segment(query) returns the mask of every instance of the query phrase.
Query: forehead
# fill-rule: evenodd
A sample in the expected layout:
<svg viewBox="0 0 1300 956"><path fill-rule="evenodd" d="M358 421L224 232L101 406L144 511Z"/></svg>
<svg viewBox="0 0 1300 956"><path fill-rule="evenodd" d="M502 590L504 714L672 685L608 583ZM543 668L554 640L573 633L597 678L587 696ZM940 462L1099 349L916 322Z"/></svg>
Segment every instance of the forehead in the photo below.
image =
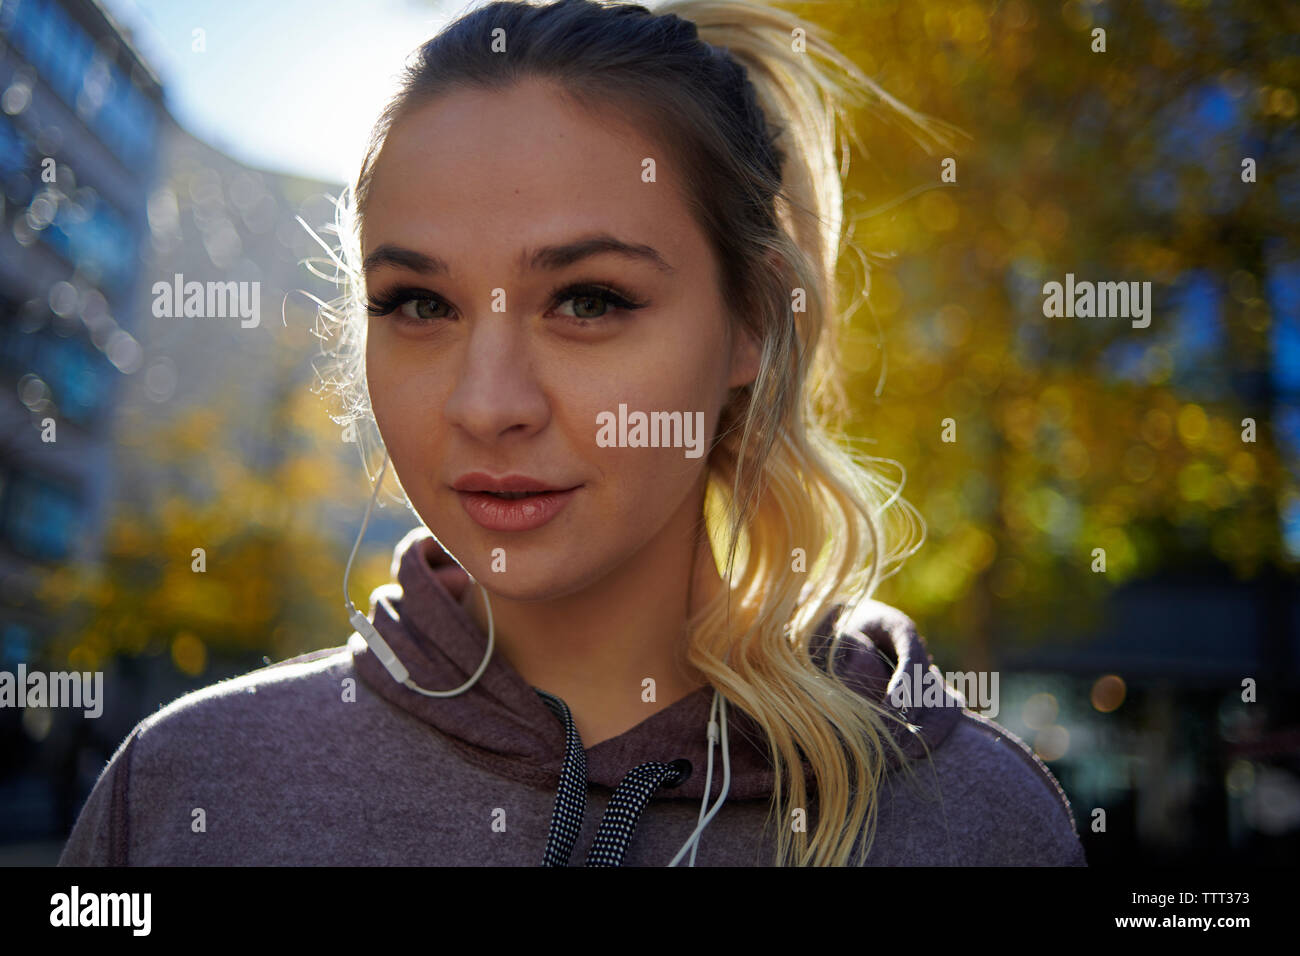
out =
<svg viewBox="0 0 1300 956"><path fill-rule="evenodd" d="M597 228L627 234L656 247L673 260L673 251L696 241L685 205L676 193L669 157L635 121L610 109L592 113L565 99L546 81L526 80L503 90L460 90L446 94L404 115L393 127L374 166L362 235L363 252L383 241L433 247L455 267L482 242L516 248L559 239L576 232ZM655 160L655 182L643 182L643 162L648 158Z"/></svg>

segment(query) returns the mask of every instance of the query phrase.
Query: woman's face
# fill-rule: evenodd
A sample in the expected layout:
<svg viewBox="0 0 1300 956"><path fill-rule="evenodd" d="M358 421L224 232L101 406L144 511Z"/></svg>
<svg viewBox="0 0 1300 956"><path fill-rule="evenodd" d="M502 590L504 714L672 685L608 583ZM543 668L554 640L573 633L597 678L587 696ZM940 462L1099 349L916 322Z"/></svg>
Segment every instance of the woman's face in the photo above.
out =
<svg viewBox="0 0 1300 956"><path fill-rule="evenodd" d="M565 103L547 84L528 80L504 92L458 91L425 105L394 126L376 163L361 237L368 298L389 312L368 319L366 362L371 407L403 487L423 522L474 577L494 592L518 600L554 598L590 585L656 540L698 519L700 483L719 414L731 388L753 381L758 352L750 337L731 333L713 254L678 193L678 172L667 152L612 114L599 120ZM512 530L475 521L473 499L452 486L473 472L529 476L554 489L570 489L559 512L539 526ZM702 411L704 431L696 447L603 447L597 417L612 412L616 440L620 404L632 413L674 412L693 425ZM536 525L538 504L487 506L488 510ZM580 244L599 235L639 249L634 256ZM655 160L655 181L643 181L647 158ZM592 286L611 291L628 302L602 297Z"/></svg>

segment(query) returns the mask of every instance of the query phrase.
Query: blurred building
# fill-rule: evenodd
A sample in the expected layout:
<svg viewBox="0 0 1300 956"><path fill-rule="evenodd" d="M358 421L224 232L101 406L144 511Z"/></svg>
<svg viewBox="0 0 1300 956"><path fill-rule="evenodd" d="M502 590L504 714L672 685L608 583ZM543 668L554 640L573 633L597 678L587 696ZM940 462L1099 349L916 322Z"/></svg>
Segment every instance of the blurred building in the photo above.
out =
<svg viewBox="0 0 1300 956"><path fill-rule="evenodd" d="M145 207L156 173L159 131L165 114L159 80L104 11L88 0L7 0L0 4L0 200L0 580L0 655L6 663L33 659L50 627L44 611L31 597L40 569L52 563L95 560L111 493L111 421L122 383L139 368L142 354L136 335L141 257L149 249Z"/></svg>
<svg viewBox="0 0 1300 956"><path fill-rule="evenodd" d="M106 12L90 0L0 0L0 479L0 669L67 666L44 659L49 640L80 627L35 594L44 572L65 565L93 566L102 561L107 522L123 502L155 502L173 491L222 493L220 463L234 459L268 470L286 453L286 424L276 420L286 395L311 387L320 343L312 334L316 303L339 294L333 283L312 276L302 260L324 255L296 217L318 229L335 218L331 201L342 186L249 168L191 136L170 117L159 80ZM0 709L0 844L48 840L22 858L49 863L108 757L139 719L194 687L262 665L261 658L212 660L200 679L180 672L164 655L109 659L90 665L104 669L104 714L99 720L60 710ZM221 409L223 420L239 423L233 443L162 467L127 440L162 428L182 410ZM235 316L157 314L155 283L172 284L179 275L185 284L234 285L255 296L257 323ZM368 535L370 547L390 547L414 522L390 509L377 515ZM356 533L362 501L330 517L339 538ZM337 632L321 636L322 646L343 643L348 632L341 610ZM340 443L337 451L359 467L355 445Z"/></svg>
<svg viewBox="0 0 1300 956"><path fill-rule="evenodd" d="M173 416L177 409L221 407L223 419L240 423L236 445L207 450L212 458L232 457L268 469L287 451L275 414L287 393L310 387L321 341L311 335L317 306L309 296L328 301L340 292L333 283L313 275L302 262L326 255L297 220L298 216L318 231L335 217L331 200L343 186L250 168L194 137L168 118L159 135L160 176L147 201L147 259L139 279L138 335L142 349L140 374L131 376L117 411L120 429L146 435ZM118 464L119 500L151 501L169 488L182 487L197 495L222 489L218 475L198 474L191 458L170 473L128 454ZM219 314L210 314L206 290L203 317L176 314L178 277L183 290L198 282L205 290L228 289L232 296L218 295ZM235 314L246 307L251 317ZM159 284L168 290L154 294Z"/></svg>

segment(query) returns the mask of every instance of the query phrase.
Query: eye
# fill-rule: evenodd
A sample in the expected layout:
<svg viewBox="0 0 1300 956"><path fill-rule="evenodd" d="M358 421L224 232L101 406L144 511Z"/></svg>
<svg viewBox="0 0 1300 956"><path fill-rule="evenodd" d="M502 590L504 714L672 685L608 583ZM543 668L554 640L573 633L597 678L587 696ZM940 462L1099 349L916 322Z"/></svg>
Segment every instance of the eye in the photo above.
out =
<svg viewBox="0 0 1300 956"><path fill-rule="evenodd" d="M588 284L567 286L555 293L555 301L560 302L573 302L575 311L571 313L560 313L574 320L575 324L582 325L594 324L611 317L609 305L621 310L632 311L643 307L643 303L635 302L609 288ZM589 314L593 309L598 310L595 314Z"/></svg>
<svg viewBox="0 0 1300 956"><path fill-rule="evenodd" d="M616 318L615 313L622 311L628 313L645 307L645 303L636 301L606 286L589 283L577 283L553 291L551 299L557 305L573 302L573 312L560 311L559 315L577 327L584 328L597 325ZM409 324L425 324L451 318L451 313L451 306L440 297L428 291L406 287L402 287L369 297L367 308L369 314L376 317L397 313L401 318L397 321Z"/></svg>
<svg viewBox="0 0 1300 956"><path fill-rule="evenodd" d="M396 311L400 315L399 322L414 323L427 323L446 317L445 315L431 314L435 309L448 306L441 298L426 291L412 288L402 287L389 292L370 296L366 307L369 314L377 317L391 314Z"/></svg>
<svg viewBox="0 0 1300 956"><path fill-rule="evenodd" d="M447 305L439 300L423 297L408 299L401 303L397 310L402 315L414 321L431 321L438 318L444 318L445 316L433 314L425 314Z"/></svg>
<svg viewBox="0 0 1300 956"><path fill-rule="evenodd" d="M605 296L597 294L584 294L570 297L562 301L574 302L575 306L574 317L581 319L594 319L603 317L605 308L612 304L612 300ZM590 315L578 314L579 310L588 311L594 306L601 307L599 313Z"/></svg>

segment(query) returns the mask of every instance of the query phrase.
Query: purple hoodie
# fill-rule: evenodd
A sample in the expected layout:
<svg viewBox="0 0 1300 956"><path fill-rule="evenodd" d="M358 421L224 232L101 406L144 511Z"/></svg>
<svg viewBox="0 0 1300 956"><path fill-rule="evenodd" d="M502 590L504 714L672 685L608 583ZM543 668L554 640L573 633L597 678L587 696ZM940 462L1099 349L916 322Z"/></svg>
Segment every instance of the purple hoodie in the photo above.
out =
<svg viewBox="0 0 1300 956"><path fill-rule="evenodd" d="M395 682L357 633L344 646L318 651L189 693L139 723L110 760L87 801L59 861L61 865L668 865L695 829L700 815L709 756L706 730L714 690L704 687L656 712L623 734L586 749L564 721L564 703L532 687L496 652L478 682L458 697L429 698ZM943 684L943 705L926 698L906 710L912 731L890 722L916 773L900 774L893 761L879 793L877 828L867 865L1086 865L1068 800L1054 777L1021 741L1001 726L964 708L960 696ZM481 663L487 640L458 601L460 571L428 534L399 544L393 564L401 595L373 610L374 623L420 687L445 690L463 685ZM765 827L774 779L759 726L735 705L727 705L730 781L725 801L700 837L694 865L773 865L775 842ZM865 602L845 631L836 670L858 691L882 702L917 662L938 677L911 621L879 602ZM721 743L714 752L710 808L722 790ZM815 824L815 783L805 765L810 797L808 831Z"/></svg>

